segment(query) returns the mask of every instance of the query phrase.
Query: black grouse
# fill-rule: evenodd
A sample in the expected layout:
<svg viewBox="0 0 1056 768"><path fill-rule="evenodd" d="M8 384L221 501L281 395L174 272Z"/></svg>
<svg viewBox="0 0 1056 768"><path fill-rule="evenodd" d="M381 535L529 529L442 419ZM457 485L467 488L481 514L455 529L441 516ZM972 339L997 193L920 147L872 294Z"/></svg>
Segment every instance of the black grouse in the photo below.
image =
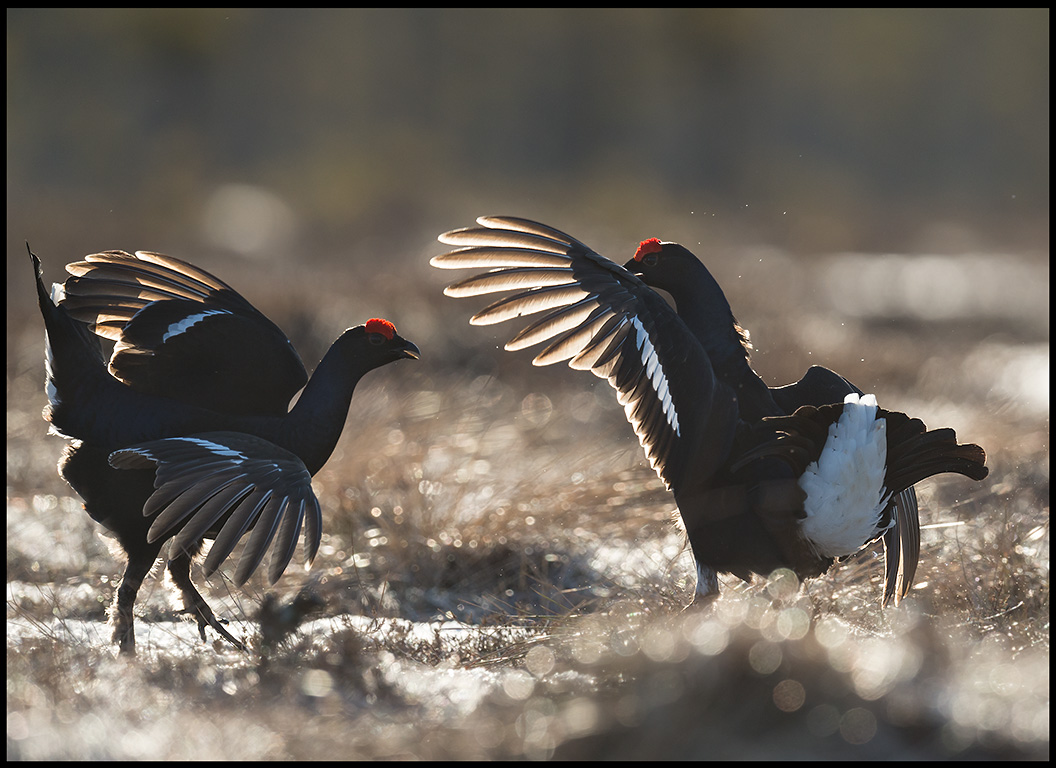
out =
<svg viewBox="0 0 1056 768"><path fill-rule="evenodd" d="M355 386L364 374L395 360L420 358L418 347L398 335L392 323L378 318L345 331L332 345L310 378L285 334L232 288L201 268L157 253L108 251L66 266L72 276L47 293L39 260L32 255L40 309L45 321L48 405L43 415L57 433L71 440L60 461L59 472L84 500L86 512L115 535L128 560L111 612L114 639L123 654L135 653L133 607L141 584L169 539L167 570L183 599L185 611L195 616L203 641L207 625L240 649L244 646L223 627L191 581L189 569L205 538L215 539L203 566L210 576L244 536L248 538L233 578L241 586L271 549L268 577L274 584L291 560L303 524L305 561L310 565L321 541L321 512L310 478L324 466L341 434ZM116 340L108 365L98 337ZM292 410L290 400L304 387Z"/></svg>
<svg viewBox="0 0 1056 768"><path fill-rule="evenodd" d="M746 336L736 324L726 299L713 279L688 269L677 312L646 281L653 280L658 288L681 277L679 270L664 266L649 277L650 253L686 250L680 246L644 240L633 271L614 263L567 234L538 223L514 217L480 217L479 226L442 233L439 241L459 248L431 259L434 266L447 269L472 268L489 270L449 285L444 292L455 298L515 290L476 313L469 322L482 326L543 312L505 345L509 351L547 343L532 361L541 366L566 360L571 368L591 371L611 384L652 465L675 498L697 566L696 599L711 599L718 591L717 573L728 572L747 580L785 566L804 579L824 573L837 559L854 553L894 528L902 514L914 518L905 525L918 526L913 485L935 474L952 471L980 481L987 475L983 448L957 443L953 429L928 430L920 420L878 407L876 401L827 368L812 368L801 381L788 387L768 388L748 365ZM903 545L896 556L889 548L888 581L884 596L900 598L909 588L917 552ZM891 560L912 560L896 587Z"/></svg>
<svg viewBox="0 0 1056 768"><path fill-rule="evenodd" d="M704 264L689 250L678 244L652 238L641 242L635 255L623 265L649 286L666 291L674 300L677 313L707 352L718 378L733 389L737 396L741 418L746 421L756 421L767 416L790 415L803 405L819 406L841 402L850 394L865 395L862 390L834 371L821 366L811 366L798 382L778 387L768 387L750 365L750 337L748 331L739 325L721 288ZM898 604L911 588L919 559L920 541L919 515L915 488L911 487L890 498L883 517L894 521L882 535L885 554L885 586L881 604Z"/></svg>

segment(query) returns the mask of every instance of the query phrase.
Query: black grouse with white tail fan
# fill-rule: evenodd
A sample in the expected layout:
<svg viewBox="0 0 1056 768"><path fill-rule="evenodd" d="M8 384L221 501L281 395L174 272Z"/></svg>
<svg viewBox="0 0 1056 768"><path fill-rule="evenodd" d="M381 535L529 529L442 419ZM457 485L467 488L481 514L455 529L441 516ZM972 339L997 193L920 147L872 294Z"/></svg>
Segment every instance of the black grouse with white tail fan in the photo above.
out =
<svg viewBox="0 0 1056 768"><path fill-rule="evenodd" d="M679 316L708 353L718 377L735 391L742 420L753 421L769 416L790 415L803 405L819 406L842 402L850 394L865 395L862 390L837 373L821 366L811 366L798 382L779 387L768 387L751 367L749 356L751 348L748 331L739 325L721 288L702 262L684 246L652 238L641 242L635 254L624 266L651 287L666 291L673 299ZM883 518L893 521L882 535L885 554L885 587L881 602L898 604L912 586L919 558L920 534L918 507L915 488L911 487L891 497Z"/></svg>
<svg viewBox="0 0 1056 768"><path fill-rule="evenodd" d="M890 535L885 600L902 598L910 587L918 551L913 545L919 526L914 485L929 476L952 471L980 481L988 474L982 447L958 443L953 429L928 430L920 420L884 408L837 374L824 368L811 368L800 383L769 389L748 365L747 335L737 326L723 293L707 272L686 280L676 312L648 283L670 290L665 283L683 276L669 265L649 271L671 251L700 262L680 245L644 240L630 269L614 263L567 234L536 222L512 217L480 217L477 226L446 232L438 240L457 249L432 258L433 266L448 269L473 268L487 270L447 286L446 295L464 297L514 291L473 315L471 324L486 325L542 313L505 344L510 351L545 343L532 362L540 366L565 361L574 369L589 370L611 384L653 467L674 496L697 564L697 599L709 599L718 593L717 573L732 573L744 579L785 567L804 579L824 573L838 559L854 553L902 525L904 530Z"/></svg>
<svg viewBox="0 0 1056 768"><path fill-rule="evenodd" d="M378 318L346 331L334 342L310 378L285 334L239 294L211 274L178 259L154 253L109 251L66 266L71 275L49 295L43 283L40 262L32 253L39 304L45 322L48 405L43 415L54 431L71 440L58 466L60 473L83 499L87 513L114 534L129 559L111 610L114 640L125 655L135 653L133 609L139 587L169 539L167 568L188 612L195 616L203 640L208 625L237 647L244 647L221 625L190 579L190 564L206 538L215 539L204 563L206 575L213 573L244 537L247 541L233 577L241 586L271 550L268 577L274 584L291 560L303 525L305 564L312 563L321 541L321 511L310 478L324 466L341 434L355 387L364 374L396 360L419 358L418 347L398 335L392 323ZM108 365L99 336L117 341ZM289 402L304 387L292 410Z"/></svg>

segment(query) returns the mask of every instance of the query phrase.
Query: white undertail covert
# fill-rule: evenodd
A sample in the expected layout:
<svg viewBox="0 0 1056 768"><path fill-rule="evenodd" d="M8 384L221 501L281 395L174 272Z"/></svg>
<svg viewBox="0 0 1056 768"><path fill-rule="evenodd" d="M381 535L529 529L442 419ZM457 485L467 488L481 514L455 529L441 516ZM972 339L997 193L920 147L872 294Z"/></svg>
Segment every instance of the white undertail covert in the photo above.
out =
<svg viewBox="0 0 1056 768"><path fill-rule="evenodd" d="M863 543L879 536L886 528L879 528L880 515L890 499L884 484L886 465L886 420L876 418L877 402L875 395L859 396L853 393L846 396L841 417L829 427L828 436L819 459L809 465L798 481L806 496L804 504L806 517L800 525L803 535L818 554L824 557L841 557L858 551Z"/></svg>

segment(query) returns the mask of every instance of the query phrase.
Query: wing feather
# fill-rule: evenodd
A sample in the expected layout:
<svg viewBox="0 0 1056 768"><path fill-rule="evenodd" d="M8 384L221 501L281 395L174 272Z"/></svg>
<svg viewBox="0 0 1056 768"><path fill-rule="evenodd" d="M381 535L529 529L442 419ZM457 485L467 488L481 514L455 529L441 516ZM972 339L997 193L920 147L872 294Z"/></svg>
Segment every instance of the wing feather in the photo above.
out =
<svg viewBox="0 0 1056 768"><path fill-rule="evenodd" d="M505 346L509 350L519 350L545 343L532 362L537 366L566 361L573 369L588 370L610 382L652 465L670 488L683 480L695 455L695 444L685 437L686 423L693 423L720 447L707 453L704 465L691 467L695 482L706 482L718 469L728 449L736 423L736 400L732 390L717 380L706 353L668 303L633 274L559 230L524 219L490 216L478 218L479 227L456 230L440 235L441 242L462 248L433 258L432 265L442 268L482 268L490 270L455 282L444 293L460 298L511 291L473 316L472 324L488 325L540 312L547 313L518 331ZM725 397L714 397L716 388L723 388Z"/></svg>
<svg viewBox="0 0 1056 768"><path fill-rule="evenodd" d="M155 468L155 492L145 505L145 515L154 517L147 537L153 542L173 537L172 552L195 553L202 538L216 538L204 565L208 576L231 554L237 543L250 531L234 580L241 585L251 576L271 548L269 579L274 583L288 566L303 526L305 562L311 564L321 541L321 510L311 486L311 476L299 457L268 441L245 433L212 432L137 444L110 454L110 463L116 468Z"/></svg>

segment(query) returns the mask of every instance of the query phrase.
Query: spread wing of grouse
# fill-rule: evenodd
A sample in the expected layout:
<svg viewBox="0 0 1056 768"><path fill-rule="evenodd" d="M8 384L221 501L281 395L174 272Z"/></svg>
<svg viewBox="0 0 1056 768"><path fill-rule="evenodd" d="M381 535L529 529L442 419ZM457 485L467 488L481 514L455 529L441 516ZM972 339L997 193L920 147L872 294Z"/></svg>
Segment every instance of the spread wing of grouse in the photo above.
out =
<svg viewBox="0 0 1056 768"><path fill-rule="evenodd" d="M691 471L696 481L706 482L726 459L737 422L734 391L717 379L706 353L671 307L658 295L628 271L563 232L523 219L508 217L480 217L479 227L459 229L440 235L440 241L459 248L432 258L431 265L446 269L476 268L488 270L449 285L444 293L455 298L513 291L472 316L471 324L487 325L528 316L534 318L506 344L506 350L518 350L544 343L532 363L539 366L565 361L572 369L588 370L610 382L652 465L669 488L680 486ZM698 443L705 434L712 449ZM687 468L685 458L693 456L693 466Z"/></svg>
<svg viewBox="0 0 1056 768"><path fill-rule="evenodd" d="M66 266L72 276L64 282L62 304L73 318L87 324L96 335L117 341L108 368L117 379L140 392L160 395L223 413L285 415L292 398L309 380L303 363L282 330L227 284L202 268L173 257L146 251L105 251Z"/></svg>
<svg viewBox="0 0 1056 768"><path fill-rule="evenodd" d="M185 608L197 616L202 639L208 625L238 648L245 647L224 628L190 580L190 565L206 538L215 540L204 565L211 574L242 540L247 541L234 578L242 585L270 552L269 579L274 583L288 566L303 528L306 565L312 562L321 541L321 512L310 479L328 460L342 432L356 386L364 375L399 359L418 359L420 351L379 317L347 330L333 343L309 379L299 358L283 332L224 282L185 261L149 252L108 251L67 266L72 276L48 293L39 260L31 254L38 304L45 325L46 421L70 442L59 465L60 473L84 499L86 513L114 534L129 560L114 600L114 638L124 655L135 653L134 606L139 587L169 540L167 571L182 594ZM115 349L107 367L98 337L113 339ZM304 387L292 410L291 397Z"/></svg>
<svg viewBox="0 0 1056 768"><path fill-rule="evenodd" d="M209 577L233 550L239 539L253 528L234 577L237 584L244 584L260 564L277 533L278 537L267 575L272 584L277 582L292 558L303 522L307 532L304 539L306 568L313 562L321 540L322 517L319 502L311 487L311 475L297 456L257 437L239 433L216 432L151 441L114 452L109 462L116 468L156 468L155 492L144 505L144 516L154 517L147 538L149 543L173 536L172 553L182 552L193 557L203 536L216 538L203 567Z"/></svg>
<svg viewBox="0 0 1056 768"><path fill-rule="evenodd" d="M526 325L505 344L508 351L542 345L533 362L541 366L563 361L609 380L651 463L676 499L697 564L697 598L707 599L717 593L716 572L730 572L745 578L789 566L804 579L822 574L837 560L883 537L887 555L884 602L900 599L911 586L919 552L919 527L914 483L938 473L953 472L978 480L986 476L985 453L978 445L957 443L953 429L928 430L919 420L879 408L876 400L828 369L812 368L798 384L769 389L748 366L746 346L722 291L694 255L676 243L643 240L634 259L621 267L561 231L518 217L481 217L478 226L446 232L438 239L457 248L432 259L433 267L484 270L448 286L444 293L456 297L505 294L472 317L471 324L486 325L524 317ZM652 289L654 285L672 293L679 311Z"/></svg>

